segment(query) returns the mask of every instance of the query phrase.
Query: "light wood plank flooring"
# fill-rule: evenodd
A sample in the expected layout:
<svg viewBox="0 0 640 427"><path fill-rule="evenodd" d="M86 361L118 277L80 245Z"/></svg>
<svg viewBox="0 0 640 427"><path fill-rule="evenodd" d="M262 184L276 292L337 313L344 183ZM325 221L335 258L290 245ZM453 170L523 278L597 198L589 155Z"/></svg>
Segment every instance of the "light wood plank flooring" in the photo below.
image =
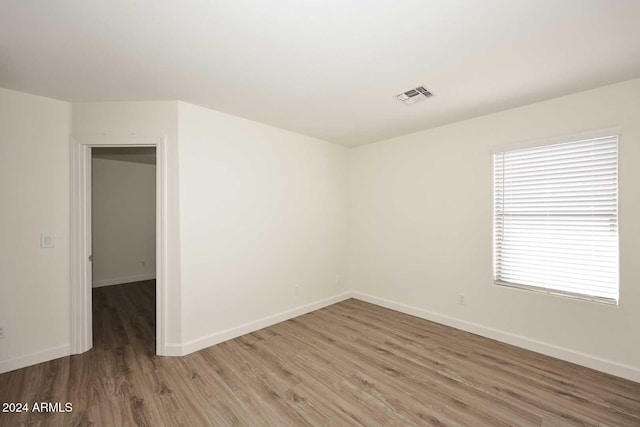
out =
<svg viewBox="0 0 640 427"><path fill-rule="evenodd" d="M303 425L343 426L354 425L379 426L385 425L556 426L575 425L640 426L640 384L632 382L352 299L180 358L154 357L154 285L153 281L94 289L94 348L86 354L64 358L0 375L0 402L72 402L74 412L63 414L30 413L22 414L0 413L0 425L105 426L144 425L148 426Z"/></svg>

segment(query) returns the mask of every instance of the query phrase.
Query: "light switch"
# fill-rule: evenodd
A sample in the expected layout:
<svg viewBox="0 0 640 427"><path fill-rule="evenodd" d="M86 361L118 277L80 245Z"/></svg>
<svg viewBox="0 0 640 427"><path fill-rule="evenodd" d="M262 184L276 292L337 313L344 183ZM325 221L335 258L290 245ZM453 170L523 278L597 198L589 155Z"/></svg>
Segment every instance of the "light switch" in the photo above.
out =
<svg viewBox="0 0 640 427"><path fill-rule="evenodd" d="M41 238L40 242L41 248L54 248L55 246L55 235L50 233L41 233Z"/></svg>

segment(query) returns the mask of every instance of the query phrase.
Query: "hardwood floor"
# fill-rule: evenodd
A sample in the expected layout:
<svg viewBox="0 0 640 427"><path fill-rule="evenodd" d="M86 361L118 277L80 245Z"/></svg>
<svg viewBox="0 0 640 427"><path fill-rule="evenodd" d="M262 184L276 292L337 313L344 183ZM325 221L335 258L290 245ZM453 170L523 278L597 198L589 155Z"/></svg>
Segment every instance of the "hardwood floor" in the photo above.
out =
<svg viewBox="0 0 640 427"><path fill-rule="evenodd" d="M72 413L0 413L0 425L105 426L145 425L149 426L300 425L385 425L562 426L569 425L640 426L640 384L638 384L356 300L349 300L180 358L155 357L154 335L154 282L142 282L94 289L94 349L84 354L60 359L0 375L0 402L71 402Z"/></svg>

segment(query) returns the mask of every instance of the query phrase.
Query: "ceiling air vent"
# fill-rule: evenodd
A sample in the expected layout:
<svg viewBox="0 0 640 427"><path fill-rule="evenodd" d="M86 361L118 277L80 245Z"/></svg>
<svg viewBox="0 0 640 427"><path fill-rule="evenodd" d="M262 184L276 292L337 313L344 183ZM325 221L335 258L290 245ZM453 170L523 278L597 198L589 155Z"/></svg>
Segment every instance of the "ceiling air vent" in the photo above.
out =
<svg viewBox="0 0 640 427"><path fill-rule="evenodd" d="M402 93L395 96L396 99L407 105L411 105L425 100L435 95L423 86L419 86L415 88Z"/></svg>

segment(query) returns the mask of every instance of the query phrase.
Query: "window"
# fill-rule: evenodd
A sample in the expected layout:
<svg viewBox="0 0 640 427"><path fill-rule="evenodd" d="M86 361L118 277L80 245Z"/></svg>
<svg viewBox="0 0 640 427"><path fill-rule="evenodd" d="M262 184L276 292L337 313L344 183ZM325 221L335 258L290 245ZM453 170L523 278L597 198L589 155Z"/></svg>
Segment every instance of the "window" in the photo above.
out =
<svg viewBox="0 0 640 427"><path fill-rule="evenodd" d="M494 153L494 278L496 284L526 288L608 302L618 302L618 135L599 138Z"/></svg>

